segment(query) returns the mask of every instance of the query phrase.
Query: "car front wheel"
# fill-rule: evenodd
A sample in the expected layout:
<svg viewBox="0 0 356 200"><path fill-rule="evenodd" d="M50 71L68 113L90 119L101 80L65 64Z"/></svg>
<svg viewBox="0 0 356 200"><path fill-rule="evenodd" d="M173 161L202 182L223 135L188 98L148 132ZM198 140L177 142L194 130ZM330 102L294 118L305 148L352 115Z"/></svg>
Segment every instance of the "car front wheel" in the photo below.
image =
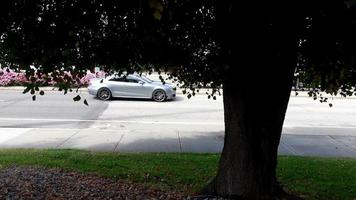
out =
<svg viewBox="0 0 356 200"><path fill-rule="evenodd" d="M152 96L154 101L161 102L165 101L167 97L165 91L160 89L158 89L154 91Z"/></svg>
<svg viewBox="0 0 356 200"><path fill-rule="evenodd" d="M102 88L98 91L97 95L100 100L108 100L110 99L112 95L111 96L111 91L107 88Z"/></svg>

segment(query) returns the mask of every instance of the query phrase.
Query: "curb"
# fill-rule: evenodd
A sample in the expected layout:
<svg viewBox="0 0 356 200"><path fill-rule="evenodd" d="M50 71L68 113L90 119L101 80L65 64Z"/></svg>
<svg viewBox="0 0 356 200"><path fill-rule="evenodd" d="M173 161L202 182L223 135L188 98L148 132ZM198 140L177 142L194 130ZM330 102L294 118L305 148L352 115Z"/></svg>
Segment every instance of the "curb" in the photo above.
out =
<svg viewBox="0 0 356 200"><path fill-rule="evenodd" d="M356 99L356 96L350 96L344 97L340 95L334 96L330 94L328 94L324 92L322 92L322 97L325 97L329 99L329 100L336 99ZM289 97L307 97L312 99L314 97L310 97L308 93L308 91L297 91L291 91L291 96ZM299 94L297 95L296 96L296 92Z"/></svg>

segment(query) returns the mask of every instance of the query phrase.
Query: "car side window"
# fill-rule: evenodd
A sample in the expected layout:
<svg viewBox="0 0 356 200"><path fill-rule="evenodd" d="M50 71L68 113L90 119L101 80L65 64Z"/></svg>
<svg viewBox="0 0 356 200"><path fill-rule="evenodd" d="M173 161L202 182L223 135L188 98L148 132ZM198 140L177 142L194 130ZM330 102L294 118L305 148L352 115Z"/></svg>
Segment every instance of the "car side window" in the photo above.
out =
<svg viewBox="0 0 356 200"><path fill-rule="evenodd" d="M138 83L138 81L134 79L128 78L127 77L126 81L132 83Z"/></svg>
<svg viewBox="0 0 356 200"><path fill-rule="evenodd" d="M126 82L126 78L122 77L115 77L110 79L109 80L109 81L122 82Z"/></svg>

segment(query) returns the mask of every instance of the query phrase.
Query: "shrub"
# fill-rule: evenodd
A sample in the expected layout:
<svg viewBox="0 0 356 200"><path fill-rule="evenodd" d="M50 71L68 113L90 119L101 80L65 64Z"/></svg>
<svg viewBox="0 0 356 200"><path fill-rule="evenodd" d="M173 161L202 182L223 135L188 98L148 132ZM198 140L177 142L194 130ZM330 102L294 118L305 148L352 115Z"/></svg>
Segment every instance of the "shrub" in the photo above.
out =
<svg viewBox="0 0 356 200"><path fill-rule="evenodd" d="M71 74L70 72L63 72L55 81L54 78L49 74L45 75L37 74L36 81L37 84L41 86L56 86L59 84L57 80L65 80L71 82L70 84L77 87L86 86L88 85L91 79L96 78L101 78L105 77L105 72L99 71L95 73L92 73L88 71L86 75L80 78L74 78ZM0 86L23 86L31 82L26 76L24 72L16 72L12 70L8 69L0 69Z"/></svg>

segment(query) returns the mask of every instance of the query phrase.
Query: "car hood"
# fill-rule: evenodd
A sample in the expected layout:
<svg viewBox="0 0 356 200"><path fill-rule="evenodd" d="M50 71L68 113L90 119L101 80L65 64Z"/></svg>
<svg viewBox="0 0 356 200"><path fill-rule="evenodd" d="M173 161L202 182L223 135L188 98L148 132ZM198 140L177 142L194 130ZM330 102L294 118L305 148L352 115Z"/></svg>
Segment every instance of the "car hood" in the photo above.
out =
<svg viewBox="0 0 356 200"><path fill-rule="evenodd" d="M92 82L93 84L102 82L105 78L94 78L89 80L91 84Z"/></svg>

